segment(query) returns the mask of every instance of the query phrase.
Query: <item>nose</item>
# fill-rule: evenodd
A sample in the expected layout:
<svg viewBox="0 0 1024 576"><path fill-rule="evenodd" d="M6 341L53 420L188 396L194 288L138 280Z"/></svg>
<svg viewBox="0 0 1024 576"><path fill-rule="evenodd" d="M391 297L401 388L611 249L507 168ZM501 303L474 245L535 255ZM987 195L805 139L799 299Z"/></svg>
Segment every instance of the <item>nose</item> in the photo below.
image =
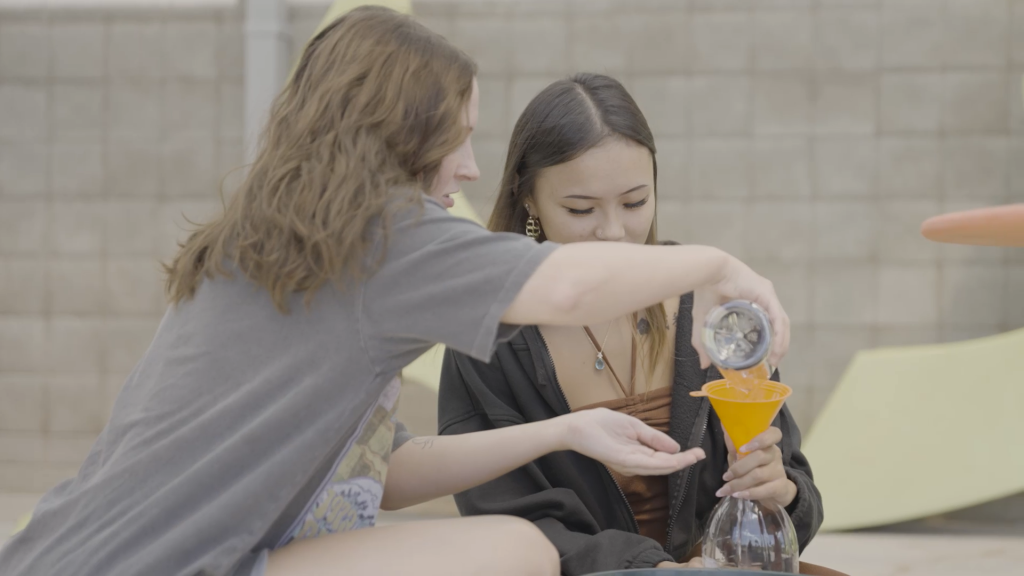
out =
<svg viewBox="0 0 1024 576"><path fill-rule="evenodd" d="M604 222L596 229L595 234L598 239L602 241L622 241L625 237L625 230L620 219L613 214L608 216Z"/></svg>
<svg viewBox="0 0 1024 576"><path fill-rule="evenodd" d="M459 163L455 174L455 178L460 181L474 181L478 180L480 176L480 171L475 161L475 157L471 145L468 146L464 157Z"/></svg>

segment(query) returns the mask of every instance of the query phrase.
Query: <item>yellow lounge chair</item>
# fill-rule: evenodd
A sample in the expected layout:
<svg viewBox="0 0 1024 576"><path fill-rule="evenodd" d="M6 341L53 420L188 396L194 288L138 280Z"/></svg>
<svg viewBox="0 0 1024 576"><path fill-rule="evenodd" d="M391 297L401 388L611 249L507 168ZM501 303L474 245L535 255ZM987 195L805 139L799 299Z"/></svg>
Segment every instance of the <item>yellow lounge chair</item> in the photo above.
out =
<svg viewBox="0 0 1024 576"><path fill-rule="evenodd" d="M978 339L944 344L870 350L857 353L805 440L803 449L812 464L826 513L823 531L857 529L923 518L1010 496L1024 490L1024 451L1016 444L1024 435L1024 329Z"/></svg>

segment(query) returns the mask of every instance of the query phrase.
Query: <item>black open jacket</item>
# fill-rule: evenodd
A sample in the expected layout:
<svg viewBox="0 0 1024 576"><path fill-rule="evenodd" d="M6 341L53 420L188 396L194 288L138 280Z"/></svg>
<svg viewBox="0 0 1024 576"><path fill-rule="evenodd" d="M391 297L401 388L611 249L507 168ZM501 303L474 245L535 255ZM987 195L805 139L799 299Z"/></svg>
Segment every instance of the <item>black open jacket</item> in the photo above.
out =
<svg viewBox="0 0 1024 576"><path fill-rule="evenodd" d="M669 435L686 449L701 446L708 458L669 476L670 520L665 549L656 541L640 535L628 503L607 469L601 463L571 451L552 453L495 480L455 496L462 515L505 514L533 521L559 549L563 573L571 576L615 569L654 567L660 562L683 560L700 540L718 498L714 494L724 483L722 477L728 468L726 447L721 426L707 398L693 398L688 393L721 376L716 369L702 369L691 341L692 293L681 298L677 325L675 363ZM524 327L512 340L499 346L491 362L486 364L450 350L445 355L440 386L439 411L439 434L461 434L539 421L571 412L557 381L551 356L537 327ZM785 406L773 424L783 431L782 452L787 475L798 487L797 497L787 509L795 525L801 550L811 541L823 519L822 499L814 484L810 466L800 451L801 434Z"/></svg>

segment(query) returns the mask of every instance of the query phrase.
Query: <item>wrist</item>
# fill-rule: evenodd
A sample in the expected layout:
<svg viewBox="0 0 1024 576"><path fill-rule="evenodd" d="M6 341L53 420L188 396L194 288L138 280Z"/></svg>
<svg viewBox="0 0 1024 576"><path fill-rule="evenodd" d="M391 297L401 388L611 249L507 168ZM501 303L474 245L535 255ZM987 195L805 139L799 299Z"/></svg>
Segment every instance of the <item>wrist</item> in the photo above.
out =
<svg viewBox="0 0 1024 576"><path fill-rule="evenodd" d="M695 269L702 271L698 287L707 287L719 285L727 279L731 256L726 252L716 247L703 245L682 246L682 248L692 251L688 252L689 264L684 267L691 275Z"/></svg>
<svg viewBox="0 0 1024 576"><path fill-rule="evenodd" d="M788 508L795 500L798 493L798 489L795 483L791 480L787 478L786 483L787 488L786 493L778 503L784 508Z"/></svg>
<svg viewBox="0 0 1024 576"><path fill-rule="evenodd" d="M545 454L553 452L573 450L574 446L573 438L575 414L571 414L562 415L539 423L542 427L540 440L539 444L545 448Z"/></svg>
<svg viewBox="0 0 1024 576"><path fill-rule="evenodd" d="M730 260L732 256L720 249L713 247L709 247L712 252L711 259L713 263L711 279L709 284L714 285L720 284L726 280L728 276Z"/></svg>

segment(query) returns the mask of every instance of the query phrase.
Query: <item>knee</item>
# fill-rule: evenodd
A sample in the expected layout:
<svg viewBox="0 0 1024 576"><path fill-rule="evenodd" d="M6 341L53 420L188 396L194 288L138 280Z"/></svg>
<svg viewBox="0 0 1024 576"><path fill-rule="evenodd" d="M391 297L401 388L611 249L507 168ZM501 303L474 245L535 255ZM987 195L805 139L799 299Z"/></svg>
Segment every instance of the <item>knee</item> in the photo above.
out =
<svg viewBox="0 0 1024 576"><path fill-rule="evenodd" d="M557 550L540 529L530 522L516 517L499 516L490 518L494 523L495 535L503 543L502 547L507 553L507 560L504 564L510 569L510 574L536 576L556 576L560 574L560 557Z"/></svg>
<svg viewBox="0 0 1024 576"><path fill-rule="evenodd" d="M516 535L517 541L522 543L528 554L535 563L529 573L546 576L556 576L560 574L560 555L555 547L543 532L532 523L521 519L516 518Z"/></svg>

